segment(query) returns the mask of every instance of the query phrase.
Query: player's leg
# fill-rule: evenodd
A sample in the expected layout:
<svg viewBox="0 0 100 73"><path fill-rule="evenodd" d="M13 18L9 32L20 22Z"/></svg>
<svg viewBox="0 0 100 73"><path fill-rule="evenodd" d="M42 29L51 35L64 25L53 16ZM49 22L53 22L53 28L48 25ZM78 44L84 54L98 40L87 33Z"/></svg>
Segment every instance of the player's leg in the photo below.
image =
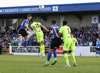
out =
<svg viewBox="0 0 100 73"><path fill-rule="evenodd" d="M54 44L53 42L55 48L54 49L54 53L53 51L54 56L54 60L52 64L50 65L55 65L57 63L57 59L56 48L57 50L62 43L62 40L59 38L55 38L54 40Z"/></svg>
<svg viewBox="0 0 100 73"><path fill-rule="evenodd" d="M49 64L50 58L51 60L52 52L54 51L53 47L54 49L54 39L52 39L50 48L48 54L46 64L43 66L48 66Z"/></svg>
<svg viewBox="0 0 100 73"><path fill-rule="evenodd" d="M48 65L51 58L52 53L53 51L54 56L54 60L52 64L50 65L52 65L56 64L57 60L56 48L58 48L57 42L58 42L55 37L53 40L52 38L51 44L47 58L47 62L46 62L45 66L49 66Z"/></svg>
<svg viewBox="0 0 100 73"><path fill-rule="evenodd" d="M48 66L49 65L49 61L50 61L52 55L53 49L49 49L49 50L46 63L44 66Z"/></svg>
<svg viewBox="0 0 100 73"><path fill-rule="evenodd" d="M45 49L44 42L44 36L43 32L38 32L36 36L37 36L37 42L39 43L40 49L41 59L45 53Z"/></svg>
<svg viewBox="0 0 100 73"><path fill-rule="evenodd" d="M19 32L18 43L18 48L19 50L22 43L22 37L24 36L23 32L24 34L24 30L22 29L20 29Z"/></svg>
<svg viewBox="0 0 100 73"><path fill-rule="evenodd" d="M76 66L77 66L76 60L75 57L74 50L70 50L69 52L71 56L73 61L73 65Z"/></svg>
<svg viewBox="0 0 100 73"><path fill-rule="evenodd" d="M69 50L69 42L67 41L65 42L64 43L63 49L64 53L64 58L66 63L66 67L70 67L68 56L68 54L67 54Z"/></svg>
<svg viewBox="0 0 100 73"><path fill-rule="evenodd" d="M40 47L40 51L41 57L40 56L41 60L45 54L45 50L44 41L42 41L39 43Z"/></svg>
<svg viewBox="0 0 100 73"><path fill-rule="evenodd" d="M25 36L24 39L25 39L24 44L24 46L26 49L27 45L28 36Z"/></svg>
<svg viewBox="0 0 100 73"><path fill-rule="evenodd" d="M70 45L69 52L71 56L73 61L73 65L76 66L77 66L77 63L76 62L74 50L75 50L75 46L72 46L72 44L74 43L70 42L71 44Z"/></svg>
<svg viewBox="0 0 100 73"><path fill-rule="evenodd" d="M55 65L57 62L57 58L56 49L53 50L54 59L53 63L50 65Z"/></svg>
<svg viewBox="0 0 100 73"><path fill-rule="evenodd" d="M28 52L27 48L27 44L28 36L29 35L24 36L25 41L24 42L24 49L27 53Z"/></svg>
<svg viewBox="0 0 100 73"><path fill-rule="evenodd" d="M23 36L19 35L18 42L18 48L19 50L22 43L22 37Z"/></svg>

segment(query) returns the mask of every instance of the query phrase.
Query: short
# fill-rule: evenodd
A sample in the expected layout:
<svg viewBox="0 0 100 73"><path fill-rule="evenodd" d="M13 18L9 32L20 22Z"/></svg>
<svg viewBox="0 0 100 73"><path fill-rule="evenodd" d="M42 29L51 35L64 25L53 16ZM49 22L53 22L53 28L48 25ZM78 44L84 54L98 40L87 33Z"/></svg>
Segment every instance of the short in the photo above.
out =
<svg viewBox="0 0 100 73"><path fill-rule="evenodd" d="M65 40L64 43L63 47L63 51L69 51L71 46L72 41L71 40L70 38L69 38Z"/></svg>
<svg viewBox="0 0 100 73"><path fill-rule="evenodd" d="M96 48L96 50L100 51L100 48Z"/></svg>
<svg viewBox="0 0 100 73"><path fill-rule="evenodd" d="M19 30L19 34L20 34L24 37L28 35L29 34L25 31L27 30L21 29Z"/></svg>
<svg viewBox="0 0 100 73"><path fill-rule="evenodd" d="M69 49L70 50L74 51L75 50L75 46L72 46L72 43Z"/></svg>
<svg viewBox="0 0 100 73"><path fill-rule="evenodd" d="M59 47L63 42L61 39L56 37L57 38L52 39L50 49L55 49L59 48Z"/></svg>
<svg viewBox="0 0 100 73"><path fill-rule="evenodd" d="M42 41L44 41L44 35L42 31L38 32L37 32L36 38L37 36L37 42L40 43Z"/></svg>

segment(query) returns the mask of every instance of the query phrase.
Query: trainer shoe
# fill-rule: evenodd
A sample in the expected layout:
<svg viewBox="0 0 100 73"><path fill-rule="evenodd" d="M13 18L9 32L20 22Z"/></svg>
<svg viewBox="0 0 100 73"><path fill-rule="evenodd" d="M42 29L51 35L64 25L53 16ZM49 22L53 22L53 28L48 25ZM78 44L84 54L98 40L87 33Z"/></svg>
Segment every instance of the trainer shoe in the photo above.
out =
<svg viewBox="0 0 100 73"><path fill-rule="evenodd" d="M66 64L65 68L71 67L70 64Z"/></svg>
<svg viewBox="0 0 100 73"><path fill-rule="evenodd" d="M44 64L44 66L49 66L49 63L45 63L47 64Z"/></svg>
<svg viewBox="0 0 100 73"><path fill-rule="evenodd" d="M77 63L74 63L73 66L77 66Z"/></svg>
<svg viewBox="0 0 100 73"><path fill-rule="evenodd" d="M43 59L43 56L41 54L40 59Z"/></svg>
<svg viewBox="0 0 100 73"><path fill-rule="evenodd" d="M57 60L53 60L55 61L50 65L55 65L57 62Z"/></svg>

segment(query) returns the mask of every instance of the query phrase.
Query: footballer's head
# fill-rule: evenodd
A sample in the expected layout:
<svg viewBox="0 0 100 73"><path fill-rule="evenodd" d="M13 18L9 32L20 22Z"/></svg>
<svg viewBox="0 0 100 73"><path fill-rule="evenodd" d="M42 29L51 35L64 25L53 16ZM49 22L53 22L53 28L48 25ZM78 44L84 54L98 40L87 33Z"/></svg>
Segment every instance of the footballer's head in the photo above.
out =
<svg viewBox="0 0 100 73"><path fill-rule="evenodd" d="M67 25L67 21L63 21L63 26Z"/></svg>
<svg viewBox="0 0 100 73"><path fill-rule="evenodd" d="M28 13L27 18L30 22L32 20L32 16L33 15L29 14Z"/></svg>
<svg viewBox="0 0 100 73"><path fill-rule="evenodd" d="M56 20L52 20L52 24L56 24Z"/></svg>

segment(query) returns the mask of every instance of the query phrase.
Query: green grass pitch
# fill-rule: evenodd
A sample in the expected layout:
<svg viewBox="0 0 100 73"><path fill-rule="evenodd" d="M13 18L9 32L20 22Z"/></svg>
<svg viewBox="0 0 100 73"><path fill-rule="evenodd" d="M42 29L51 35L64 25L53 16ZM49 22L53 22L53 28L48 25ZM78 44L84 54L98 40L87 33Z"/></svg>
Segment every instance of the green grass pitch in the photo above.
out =
<svg viewBox="0 0 100 73"><path fill-rule="evenodd" d="M39 56L18 56L4 55L0 55L0 73L100 73L100 58L98 57L76 57L78 65L79 66L75 67L71 66L70 68L66 68L64 67L65 65L64 58L62 57L58 57L58 61L56 65L52 66L51 65L47 67L45 67L43 66L46 60L46 57L42 59L41 60ZM53 61L53 56L52 58L50 63L54 62ZM71 57L70 59L69 57L70 61L71 65L72 65Z"/></svg>

